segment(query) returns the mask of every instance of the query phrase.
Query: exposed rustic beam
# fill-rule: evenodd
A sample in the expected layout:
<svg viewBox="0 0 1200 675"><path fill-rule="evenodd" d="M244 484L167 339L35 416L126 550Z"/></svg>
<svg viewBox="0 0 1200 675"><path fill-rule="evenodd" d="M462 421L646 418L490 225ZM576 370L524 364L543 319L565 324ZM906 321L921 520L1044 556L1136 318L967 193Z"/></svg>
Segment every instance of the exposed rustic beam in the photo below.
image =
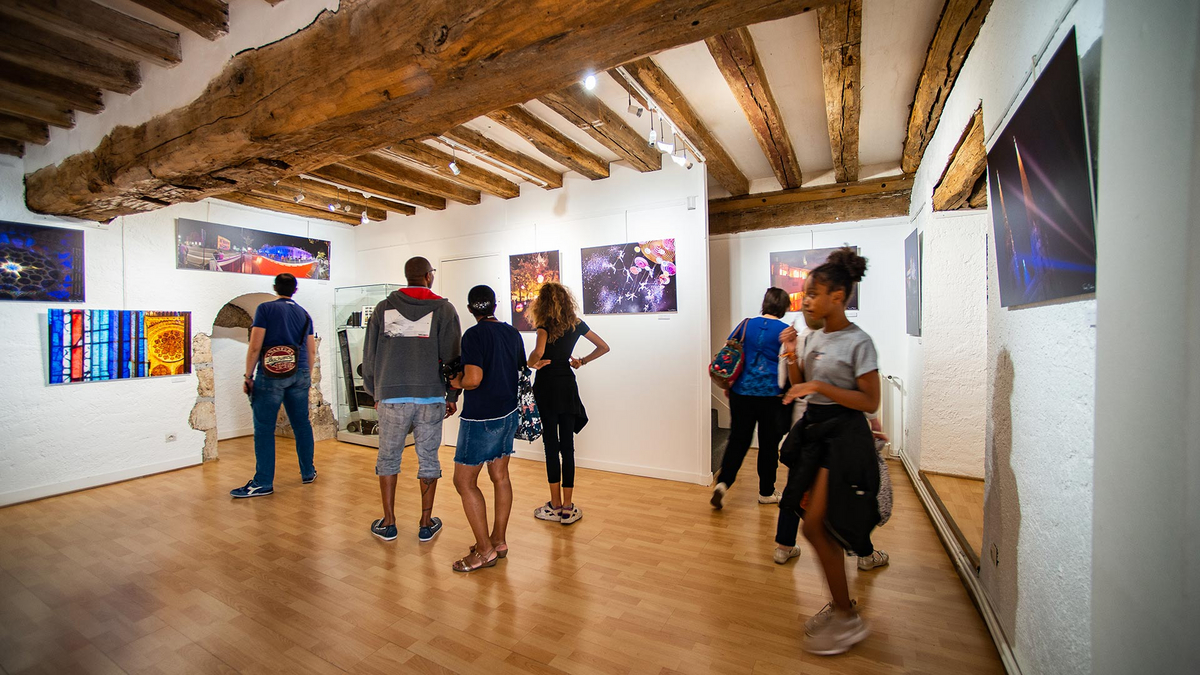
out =
<svg viewBox="0 0 1200 675"><path fill-rule="evenodd" d="M4 61L0 59L0 97L12 92L18 92L69 109L91 113L98 113L104 110L103 96L98 87L85 85Z"/></svg>
<svg viewBox="0 0 1200 675"><path fill-rule="evenodd" d="M822 56L822 70L829 135L836 182L857 182L859 173L859 128L861 104L860 93L862 85L860 67L861 60L862 0L850 0L818 9L817 14Z"/></svg>
<svg viewBox="0 0 1200 675"><path fill-rule="evenodd" d="M993 0L947 0L928 50L923 69L918 81L907 129L901 164L904 173L915 173L927 147L933 136L945 105L968 53L976 38L991 6Z"/></svg>
<svg viewBox="0 0 1200 675"><path fill-rule="evenodd" d="M615 0L599 3L570 0L541 0L536 21L530 20L527 4L495 0L425 0L419 5L383 0L357 0L321 14L309 26L270 44L238 53L193 102L135 127L117 127L92 150L80 153L26 177L26 205L37 212L101 220L270 182L405 140L435 135L482 115L564 87L589 70L601 70L742 25L786 17L827 3L823 0Z"/></svg>
<svg viewBox="0 0 1200 675"><path fill-rule="evenodd" d="M137 4L147 8L177 23L209 40L220 38L228 33L228 7L225 0L132 0Z"/></svg>
<svg viewBox="0 0 1200 675"><path fill-rule="evenodd" d="M367 205L364 201L356 200L350 197L334 199L322 198L310 193L305 193L282 182L277 185L267 184L254 187L248 193L289 202L312 209L332 213L339 213L359 218L365 212L370 220L381 221L386 219L387 211ZM297 196L302 196L301 201L296 201ZM348 196L350 191L344 191ZM335 209L330 209L331 203Z"/></svg>
<svg viewBox="0 0 1200 675"><path fill-rule="evenodd" d="M605 178L609 176L609 166L607 161L586 149L519 105L509 107L488 113L489 118L516 133L530 143L539 151L561 164L593 180Z"/></svg>
<svg viewBox="0 0 1200 675"><path fill-rule="evenodd" d="M423 172L402 162L373 153L342 160L339 164L354 170L375 176L386 181L468 205L478 204L481 200L480 192L437 176Z"/></svg>
<svg viewBox="0 0 1200 675"><path fill-rule="evenodd" d="M371 175L352 170L343 166L336 164L306 171L309 174L351 188L389 199L424 207L433 210L445 210L446 200L442 197L392 183Z"/></svg>
<svg viewBox="0 0 1200 675"><path fill-rule="evenodd" d="M546 189L560 188L563 184L563 175L551 167L528 156L510 149L478 132L466 127L459 126L443 133L444 138L474 151L480 159L510 173L521 174L544 185Z"/></svg>
<svg viewBox="0 0 1200 675"><path fill-rule="evenodd" d="M260 195L241 192L230 192L214 196L219 200L307 218L327 220L357 226L360 222L358 216L351 216L347 214L318 210L284 199L277 199Z"/></svg>
<svg viewBox="0 0 1200 675"><path fill-rule="evenodd" d="M656 148L650 148L643 135L634 130L596 96L588 93L581 84L575 83L567 88L544 95L539 100L594 139L630 163L632 167L641 172L660 170L662 166L662 153Z"/></svg>
<svg viewBox="0 0 1200 675"><path fill-rule="evenodd" d="M749 181L670 78L648 57L625 64L622 68L649 96L653 101L705 159L708 173L723 187L733 195L743 195L749 193ZM613 77L633 95L637 89L631 86L619 72Z"/></svg>
<svg viewBox="0 0 1200 675"><path fill-rule="evenodd" d="M913 179L908 176L895 176L889 178L805 188L710 200L709 205L709 234L722 234L793 226L854 221L908 215Z"/></svg>
<svg viewBox="0 0 1200 675"><path fill-rule="evenodd" d="M44 123L22 117L6 114L0 114L0 137L34 144L43 145L49 141L49 127Z"/></svg>
<svg viewBox="0 0 1200 675"><path fill-rule="evenodd" d="M116 56L86 43L56 34L24 20L7 17L0 24L0 58L46 73L109 90L127 94L137 90L141 84L140 64L133 60Z"/></svg>
<svg viewBox="0 0 1200 675"><path fill-rule="evenodd" d="M982 109L978 108L963 132L933 192L933 207L935 211L953 210L964 207L974 192L980 177L986 172L987 156L984 140Z"/></svg>
<svg viewBox="0 0 1200 675"><path fill-rule="evenodd" d="M8 139L0 138L0 154L14 156L19 158L24 156L24 146L22 143Z"/></svg>
<svg viewBox="0 0 1200 675"><path fill-rule="evenodd" d="M8 113L44 122L52 126L63 128L73 128L75 123L73 112L66 106L42 99L18 90L9 90L0 94L0 112Z"/></svg>
<svg viewBox="0 0 1200 675"><path fill-rule="evenodd" d="M89 0L3 0L0 4L0 15L22 18L43 28L64 36L84 41L117 55L149 61L158 65L169 67L181 62L181 52L178 34L158 27Z"/></svg>
<svg viewBox="0 0 1200 675"><path fill-rule="evenodd" d="M319 199L365 204L369 207L376 208L408 216L415 215L416 207L380 197L368 196L356 191L346 189L320 181L298 177L292 177L280 181L278 185L290 188L299 193Z"/></svg>
<svg viewBox="0 0 1200 675"><path fill-rule="evenodd" d="M426 170L435 172L450 181L506 199L520 196L520 187L515 183L463 160L454 154L444 152L419 141L409 140L388 147L388 151L415 163ZM459 174L455 174L448 166L452 160L459 169Z"/></svg>
<svg viewBox="0 0 1200 675"><path fill-rule="evenodd" d="M749 31L745 28L739 28L707 39L706 44L748 121L781 186L786 189L799 187L802 183L800 166L767 80Z"/></svg>
<svg viewBox="0 0 1200 675"><path fill-rule="evenodd" d="M988 197L987 174L985 170L985 173L979 177L968 201L967 208L974 209L985 209L988 205Z"/></svg>

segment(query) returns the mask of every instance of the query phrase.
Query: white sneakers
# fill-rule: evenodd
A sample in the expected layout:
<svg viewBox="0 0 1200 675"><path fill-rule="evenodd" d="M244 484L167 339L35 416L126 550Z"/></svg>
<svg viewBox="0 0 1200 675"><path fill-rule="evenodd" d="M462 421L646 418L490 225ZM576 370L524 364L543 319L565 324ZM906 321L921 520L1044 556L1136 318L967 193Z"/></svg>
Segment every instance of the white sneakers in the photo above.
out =
<svg viewBox="0 0 1200 675"><path fill-rule="evenodd" d="M801 556L801 550L798 546L794 546L789 549L782 549L776 546L773 552L773 559L776 564L783 565L789 560Z"/></svg>
<svg viewBox="0 0 1200 675"><path fill-rule="evenodd" d="M858 558L858 570L867 571L880 567L888 565L889 561L889 556L885 551L879 550L875 550L870 556Z"/></svg>
<svg viewBox="0 0 1200 675"><path fill-rule="evenodd" d="M804 649L814 655L829 656L844 653L870 635L869 627L855 608L845 613L834 608L829 604L805 624L806 634Z"/></svg>
<svg viewBox="0 0 1200 675"><path fill-rule="evenodd" d="M776 504L780 502L781 498L781 493L778 491L774 491L772 495L765 496L761 495L758 496L758 504Z"/></svg>

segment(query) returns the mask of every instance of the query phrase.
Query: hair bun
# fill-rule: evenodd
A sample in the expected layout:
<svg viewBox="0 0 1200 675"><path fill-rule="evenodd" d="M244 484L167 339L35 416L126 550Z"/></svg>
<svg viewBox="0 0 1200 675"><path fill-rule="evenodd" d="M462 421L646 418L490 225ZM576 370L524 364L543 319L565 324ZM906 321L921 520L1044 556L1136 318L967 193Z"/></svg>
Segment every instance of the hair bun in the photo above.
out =
<svg viewBox="0 0 1200 675"><path fill-rule="evenodd" d="M829 255L827 259L827 263L839 266L844 268L855 283L859 282L864 278L868 265L868 260L858 254L854 248L849 246L844 246L839 248Z"/></svg>

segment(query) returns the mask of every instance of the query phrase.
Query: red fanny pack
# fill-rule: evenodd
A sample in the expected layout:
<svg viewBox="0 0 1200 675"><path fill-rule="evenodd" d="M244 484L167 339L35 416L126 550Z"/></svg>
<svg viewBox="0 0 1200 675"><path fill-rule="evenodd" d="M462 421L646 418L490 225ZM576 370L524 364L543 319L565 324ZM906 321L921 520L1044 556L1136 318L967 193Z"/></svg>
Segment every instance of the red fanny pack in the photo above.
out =
<svg viewBox="0 0 1200 675"><path fill-rule="evenodd" d="M298 371L300 360L300 345L277 345L269 347L264 350L260 359L261 370L266 377L279 379L292 376ZM309 327L311 323L311 316L306 321L302 339L306 339Z"/></svg>

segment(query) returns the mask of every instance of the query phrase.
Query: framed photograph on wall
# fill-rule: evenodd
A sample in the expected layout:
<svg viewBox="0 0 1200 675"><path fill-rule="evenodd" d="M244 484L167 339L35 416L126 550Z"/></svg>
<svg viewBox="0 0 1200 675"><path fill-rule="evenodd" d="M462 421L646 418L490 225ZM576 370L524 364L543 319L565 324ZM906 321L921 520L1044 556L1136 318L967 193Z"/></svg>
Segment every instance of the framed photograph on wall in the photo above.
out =
<svg viewBox="0 0 1200 675"><path fill-rule="evenodd" d="M904 250L905 254L904 280L906 303L906 331L908 335L920 337L921 333L921 310L920 306L921 298L921 238L919 232L915 229L905 240Z"/></svg>
<svg viewBox="0 0 1200 675"><path fill-rule="evenodd" d="M785 290L791 299L790 312L799 312L803 300L805 283L810 273L826 261L829 255L840 247L811 249L770 253L770 285ZM857 311L859 307L859 296L857 283L846 304L846 311Z"/></svg>
<svg viewBox="0 0 1200 675"><path fill-rule="evenodd" d="M330 242L323 240L179 218L176 222L177 269L200 269L214 271L274 276L283 273L291 273L298 279L313 279L328 280L330 276Z"/></svg>
<svg viewBox="0 0 1200 675"><path fill-rule="evenodd" d="M583 286L583 310L585 314L660 313L677 311L677 270L675 239L660 239L648 241L619 244L581 249L581 258Z"/></svg>
<svg viewBox="0 0 1200 675"><path fill-rule="evenodd" d="M544 252L510 255L510 294L512 325L522 332L534 332L535 328L526 314L530 303L536 298L542 286L546 283L560 283L559 251L546 251Z"/></svg>
<svg viewBox="0 0 1200 675"><path fill-rule="evenodd" d="M58 384L179 375L191 373L191 313L117 310L51 309L48 313L49 359L49 384Z"/></svg>
<svg viewBox="0 0 1200 675"><path fill-rule="evenodd" d="M0 300L48 302L83 302L85 298L84 275L84 232L79 230L0 221Z"/></svg>

